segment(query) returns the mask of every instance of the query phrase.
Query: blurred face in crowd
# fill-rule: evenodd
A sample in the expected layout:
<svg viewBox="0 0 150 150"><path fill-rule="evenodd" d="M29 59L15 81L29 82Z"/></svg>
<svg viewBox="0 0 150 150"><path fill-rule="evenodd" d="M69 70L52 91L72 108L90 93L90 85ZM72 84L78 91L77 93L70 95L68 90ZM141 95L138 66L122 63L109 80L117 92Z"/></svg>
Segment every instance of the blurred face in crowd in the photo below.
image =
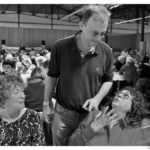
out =
<svg viewBox="0 0 150 150"><path fill-rule="evenodd" d="M26 67L30 67L31 63L31 62L30 58L23 58L22 62Z"/></svg>
<svg viewBox="0 0 150 150"><path fill-rule="evenodd" d="M3 65L3 70L5 74L11 75L14 71L14 69L9 65Z"/></svg>
<svg viewBox="0 0 150 150"><path fill-rule="evenodd" d="M21 57L23 55L26 55L27 54L25 50L21 50L20 53Z"/></svg>
<svg viewBox="0 0 150 150"><path fill-rule="evenodd" d="M82 21L80 28L81 26L82 33L82 37L84 41L84 42L90 50L91 47L95 47L96 46L98 42L102 40L102 38L104 38L107 28L108 24L108 21L105 20L105 22L102 21L98 14L93 14L89 19L88 21L84 23Z"/></svg>
<svg viewBox="0 0 150 150"><path fill-rule="evenodd" d="M131 110L133 96L131 94L128 90L121 90L123 91L119 91L114 98L113 102L112 103L112 107L119 112L127 113L128 112Z"/></svg>

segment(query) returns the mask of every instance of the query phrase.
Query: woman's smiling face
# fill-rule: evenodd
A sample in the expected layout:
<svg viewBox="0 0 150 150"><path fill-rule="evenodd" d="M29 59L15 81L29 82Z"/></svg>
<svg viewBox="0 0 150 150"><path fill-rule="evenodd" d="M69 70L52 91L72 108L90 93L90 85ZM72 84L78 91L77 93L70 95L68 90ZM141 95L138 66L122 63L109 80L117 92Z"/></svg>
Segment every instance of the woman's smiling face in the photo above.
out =
<svg viewBox="0 0 150 150"><path fill-rule="evenodd" d="M25 97L23 92L23 88L20 86L15 86L17 87L11 86L9 93L9 94L8 98L6 102L7 102L6 105L6 106L16 109L20 109L24 108L24 99Z"/></svg>

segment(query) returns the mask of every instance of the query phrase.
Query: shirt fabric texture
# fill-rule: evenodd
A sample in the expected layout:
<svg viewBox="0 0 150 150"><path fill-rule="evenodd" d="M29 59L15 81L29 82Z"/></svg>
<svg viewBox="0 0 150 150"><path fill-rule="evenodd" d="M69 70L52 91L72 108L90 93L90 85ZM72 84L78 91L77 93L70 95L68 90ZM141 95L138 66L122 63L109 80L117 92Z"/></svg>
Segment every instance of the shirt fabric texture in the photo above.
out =
<svg viewBox="0 0 150 150"><path fill-rule="evenodd" d="M0 145L3 146L36 146L45 145L45 140L43 130L42 123L40 119L40 117L38 113L32 110L28 109L27 109L25 113L16 121L11 123L9 123L1 118L0 119Z"/></svg>

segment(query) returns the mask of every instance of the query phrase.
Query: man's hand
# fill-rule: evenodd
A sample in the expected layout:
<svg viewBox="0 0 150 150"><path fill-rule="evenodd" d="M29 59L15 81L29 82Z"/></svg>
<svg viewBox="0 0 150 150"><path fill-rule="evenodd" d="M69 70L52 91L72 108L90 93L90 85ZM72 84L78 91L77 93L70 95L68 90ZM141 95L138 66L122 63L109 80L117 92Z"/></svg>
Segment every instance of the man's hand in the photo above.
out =
<svg viewBox="0 0 150 150"><path fill-rule="evenodd" d="M95 98L90 98L92 99L88 99L83 105L82 108L83 108L88 111L90 112L90 111L94 110L98 110L98 106L100 102L99 100Z"/></svg>
<svg viewBox="0 0 150 150"><path fill-rule="evenodd" d="M43 105L43 118L45 122L50 123L51 117L53 111L52 108L49 107L49 105Z"/></svg>
<svg viewBox="0 0 150 150"><path fill-rule="evenodd" d="M98 132L100 129L109 124L110 124L110 122L114 120L116 118L116 114L115 114L113 109L111 110L107 113L106 113L109 107L107 107L95 117L95 119L91 124L91 128L92 128L94 132Z"/></svg>

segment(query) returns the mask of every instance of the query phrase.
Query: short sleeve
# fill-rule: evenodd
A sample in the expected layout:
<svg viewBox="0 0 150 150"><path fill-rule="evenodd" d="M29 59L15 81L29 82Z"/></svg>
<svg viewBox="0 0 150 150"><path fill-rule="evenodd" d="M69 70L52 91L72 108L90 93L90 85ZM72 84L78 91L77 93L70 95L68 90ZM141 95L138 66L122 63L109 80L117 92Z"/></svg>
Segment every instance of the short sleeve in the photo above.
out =
<svg viewBox="0 0 150 150"><path fill-rule="evenodd" d="M113 56L112 51L109 47L108 49L108 52L106 64L105 71L103 78L103 82L108 82L112 81L113 77L113 70L114 60Z"/></svg>
<svg viewBox="0 0 150 150"><path fill-rule="evenodd" d="M58 43L56 43L53 48L51 54L51 58L49 64L48 76L56 78L59 77L60 73L60 45L59 47Z"/></svg>

